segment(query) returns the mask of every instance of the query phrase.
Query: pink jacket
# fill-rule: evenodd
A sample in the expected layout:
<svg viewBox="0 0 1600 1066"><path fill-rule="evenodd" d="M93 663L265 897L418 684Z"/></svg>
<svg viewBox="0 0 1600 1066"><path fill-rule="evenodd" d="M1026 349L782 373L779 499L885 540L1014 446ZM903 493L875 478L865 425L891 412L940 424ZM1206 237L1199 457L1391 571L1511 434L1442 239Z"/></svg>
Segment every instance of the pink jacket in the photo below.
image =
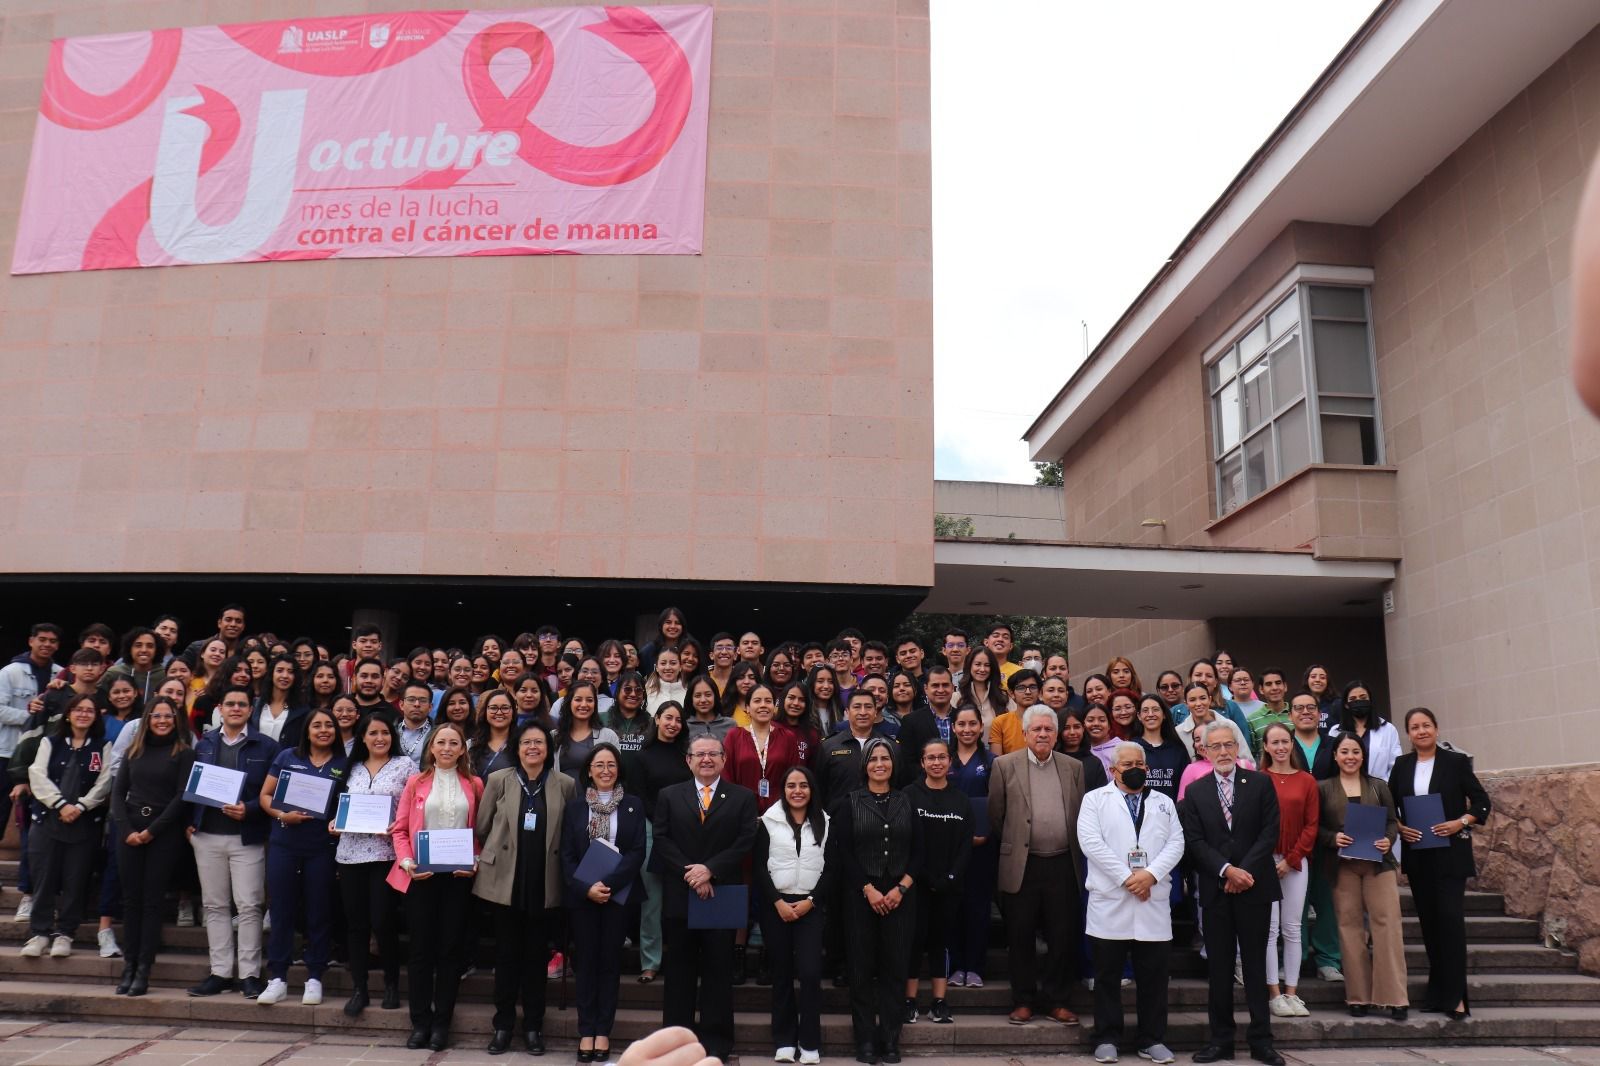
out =
<svg viewBox="0 0 1600 1066"><path fill-rule="evenodd" d="M416 859L415 832L425 827L425 803L431 792L433 775L431 771L410 778L399 800L392 837L397 858L386 879L388 884L400 892L407 892L412 878L399 864L406 859ZM484 787L481 781L467 772L459 775L469 804L466 828L473 828L478 804ZM473 853L477 853L476 834Z"/></svg>

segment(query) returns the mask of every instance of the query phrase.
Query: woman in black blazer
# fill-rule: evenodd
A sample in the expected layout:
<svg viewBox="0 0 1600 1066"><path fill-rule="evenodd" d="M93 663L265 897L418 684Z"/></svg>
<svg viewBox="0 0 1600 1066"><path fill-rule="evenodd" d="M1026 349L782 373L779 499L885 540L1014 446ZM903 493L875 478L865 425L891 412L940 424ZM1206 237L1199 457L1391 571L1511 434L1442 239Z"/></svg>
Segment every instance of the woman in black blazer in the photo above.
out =
<svg viewBox="0 0 1600 1066"><path fill-rule="evenodd" d="M1491 801L1475 775L1470 756L1438 747L1438 723L1433 711L1418 706L1405 714L1405 728L1414 750L1398 758L1389 778L1390 790L1402 812L1400 835L1405 844L1416 844L1425 833L1449 838L1448 848L1402 847L1402 867L1409 880L1429 962L1429 979L1422 1011L1442 1013L1454 1021L1467 1017L1469 1008L1466 973L1465 882L1475 875L1470 829L1487 821ZM1440 794L1445 821L1433 826L1408 826L1403 815L1405 799L1422 794Z"/></svg>
<svg viewBox="0 0 1600 1066"><path fill-rule="evenodd" d="M625 792L620 752L612 743L600 742L589 752L580 777L585 791L565 806L562 817L561 852L565 902L570 912L580 1041L577 1062L606 1061L617 1008L621 953L627 914L626 898L643 890L640 875L646 851L645 808L641 798ZM620 863L609 876L581 884L575 875L592 845L600 839L613 846L620 855Z"/></svg>

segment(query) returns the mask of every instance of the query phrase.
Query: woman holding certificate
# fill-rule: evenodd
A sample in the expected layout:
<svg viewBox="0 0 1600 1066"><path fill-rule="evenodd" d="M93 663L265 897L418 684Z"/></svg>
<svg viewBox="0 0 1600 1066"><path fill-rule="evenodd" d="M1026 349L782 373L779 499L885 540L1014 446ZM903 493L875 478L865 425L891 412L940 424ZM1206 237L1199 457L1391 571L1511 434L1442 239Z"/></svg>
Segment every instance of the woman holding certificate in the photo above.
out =
<svg viewBox="0 0 1600 1066"><path fill-rule="evenodd" d="M1318 836L1323 861L1335 865L1333 897L1340 935L1347 1006L1352 1017L1365 1017L1372 1005L1386 1010L1395 1021L1406 1021L1408 1010L1407 976L1402 935L1402 922L1393 845L1399 828L1393 799L1386 783L1366 773L1367 750L1354 732L1339 736L1333 753L1338 775L1319 783L1320 812Z"/></svg>
<svg viewBox="0 0 1600 1066"><path fill-rule="evenodd" d="M409 758L401 753L393 724L385 715L367 714L357 726L346 785L346 798L340 800L340 815L329 831L339 837L335 857L346 924L347 952L354 989L343 1010L347 1016L357 1017L369 1003L368 945L375 932L384 974L383 1010L400 1007L399 983L400 953L398 931L398 897L385 880L396 855L391 837L397 802L415 769Z"/></svg>
<svg viewBox="0 0 1600 1066"><path fill-rule="evenodd" d="M288 993L286 978L293 950L296 927L303 910L306 928L305 963L308 974L301 1003L311 1005L322 1003L321 978L331 956L335 883L335 848L328 827L338 786L345 780L348 763L338 739L338 726L331 712L317 710L306 717L304 731L297 746L277 753L260 792L260 809L272 822L266 859L270 925L267 955L268 984L256 1001L264 1006L282 1001Z"/></svg>
<svg viewBox="0 0 1600 1066"><path fill-rule="evenodd" d="M1469 828L1484 824L1490 811L1490 799L1476 777L1470 756L1438 747L1438 722L1430 709L1419 707L1408 711L1403 722L1414 750L1398 759L1389 778L1390 790L1404 812L1399 831L1404 842L1401 863L1410 883L1429 963L1428 985L1423 1008L1424 1013L1442 1013L1452 1020L1461 1020L1469 1015L1466 975L1465 881L1476 874Z"/></svg>
<svg viewBox="0 0 1600 1066"><path fill-rule="evenodd" d="M419 773L410 779L399 801L392 837L398 860L389 873L388 884L405 894L410 946L408 977L412 1031L405 1045L411 1049L445 1050L449 1042L449 1030L463 970L471 880L475 873L476 851L472 833L483 784L469 772L467 760L467 738L458 724L440 721L428 735Z"/></svg>
<svg viewBox="0 0 1600 1066"><path fill-rule="evenodd" d="M617 1008L621 950L627 919L627 902L631 893L642 890L639 875L646 851L645 810L642 799L625 791L619 748L609 742L596 743L583 764L581 780L585 789L581 799L567 805L562 815L561 862L565 885L565 899L571 918L580 1043L577 1058L579 1062L607 1061L610 1036Z"/></svg>
<svg viewBox="0 0 1600 1066"><path fill-rule="evenodd" d="M560 837L563 811L571 801L576 787L567 775L552 770L550 755L553 745L550 729L542 722L532 718L517 728L509 745L517 762L488 776L475 832L480 849L480 866L471 894L491 903L495 945L493 1034L487 1048L489 1054L500 1055L510 1048L519 998L523 1009L523 1043L530 1055L544 1053L543 1030L550 922L548 911L561 903Z"/></svg>

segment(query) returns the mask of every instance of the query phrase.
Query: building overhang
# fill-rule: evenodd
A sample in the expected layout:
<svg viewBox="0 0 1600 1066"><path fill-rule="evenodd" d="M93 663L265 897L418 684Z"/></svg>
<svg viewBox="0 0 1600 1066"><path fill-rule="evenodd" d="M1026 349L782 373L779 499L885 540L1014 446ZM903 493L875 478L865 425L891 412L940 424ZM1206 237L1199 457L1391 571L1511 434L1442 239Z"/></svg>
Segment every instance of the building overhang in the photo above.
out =
<svg viewBox="0 0 1600 1066"><path fill-rule="evenodd" d="M1381 614L1384 587L1395 578L1396 565L1389 561L1318 560L1308 553L1197 547L1182 548L1088 543L942 538L935 543L935 587L919 609L924 612L1179 619L1230 617L1369 617Z"/></svg>
<svg viewBox="0 0 1600 1066"><path fill-rule="evenodd" d="M1023 434L1033 461L1060 459L1289 224L1298 220L1368 227L1600 21L1600 8L1591 0L1543 0L1535 5L1489 0L1387 0L1362 27L1199 221L1085 361Z"/></svg>

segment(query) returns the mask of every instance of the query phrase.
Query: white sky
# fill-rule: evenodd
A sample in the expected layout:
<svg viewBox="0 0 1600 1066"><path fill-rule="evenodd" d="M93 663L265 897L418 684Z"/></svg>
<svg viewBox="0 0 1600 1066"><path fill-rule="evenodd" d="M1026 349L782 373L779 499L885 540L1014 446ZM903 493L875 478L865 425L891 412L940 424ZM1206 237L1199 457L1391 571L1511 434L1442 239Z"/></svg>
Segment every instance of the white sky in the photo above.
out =
<svg viewBox="0 0 1600 1066"><path fill-rule="evenodd" d="M1240 0L1101 2L1090 0L1016 0L999 6L977 0L934 0L931 4L936 477L1032 483L1033 475L1021 434L1084 357L1083 320L1093 346L1371 11L1374 0Z"/></svg>

